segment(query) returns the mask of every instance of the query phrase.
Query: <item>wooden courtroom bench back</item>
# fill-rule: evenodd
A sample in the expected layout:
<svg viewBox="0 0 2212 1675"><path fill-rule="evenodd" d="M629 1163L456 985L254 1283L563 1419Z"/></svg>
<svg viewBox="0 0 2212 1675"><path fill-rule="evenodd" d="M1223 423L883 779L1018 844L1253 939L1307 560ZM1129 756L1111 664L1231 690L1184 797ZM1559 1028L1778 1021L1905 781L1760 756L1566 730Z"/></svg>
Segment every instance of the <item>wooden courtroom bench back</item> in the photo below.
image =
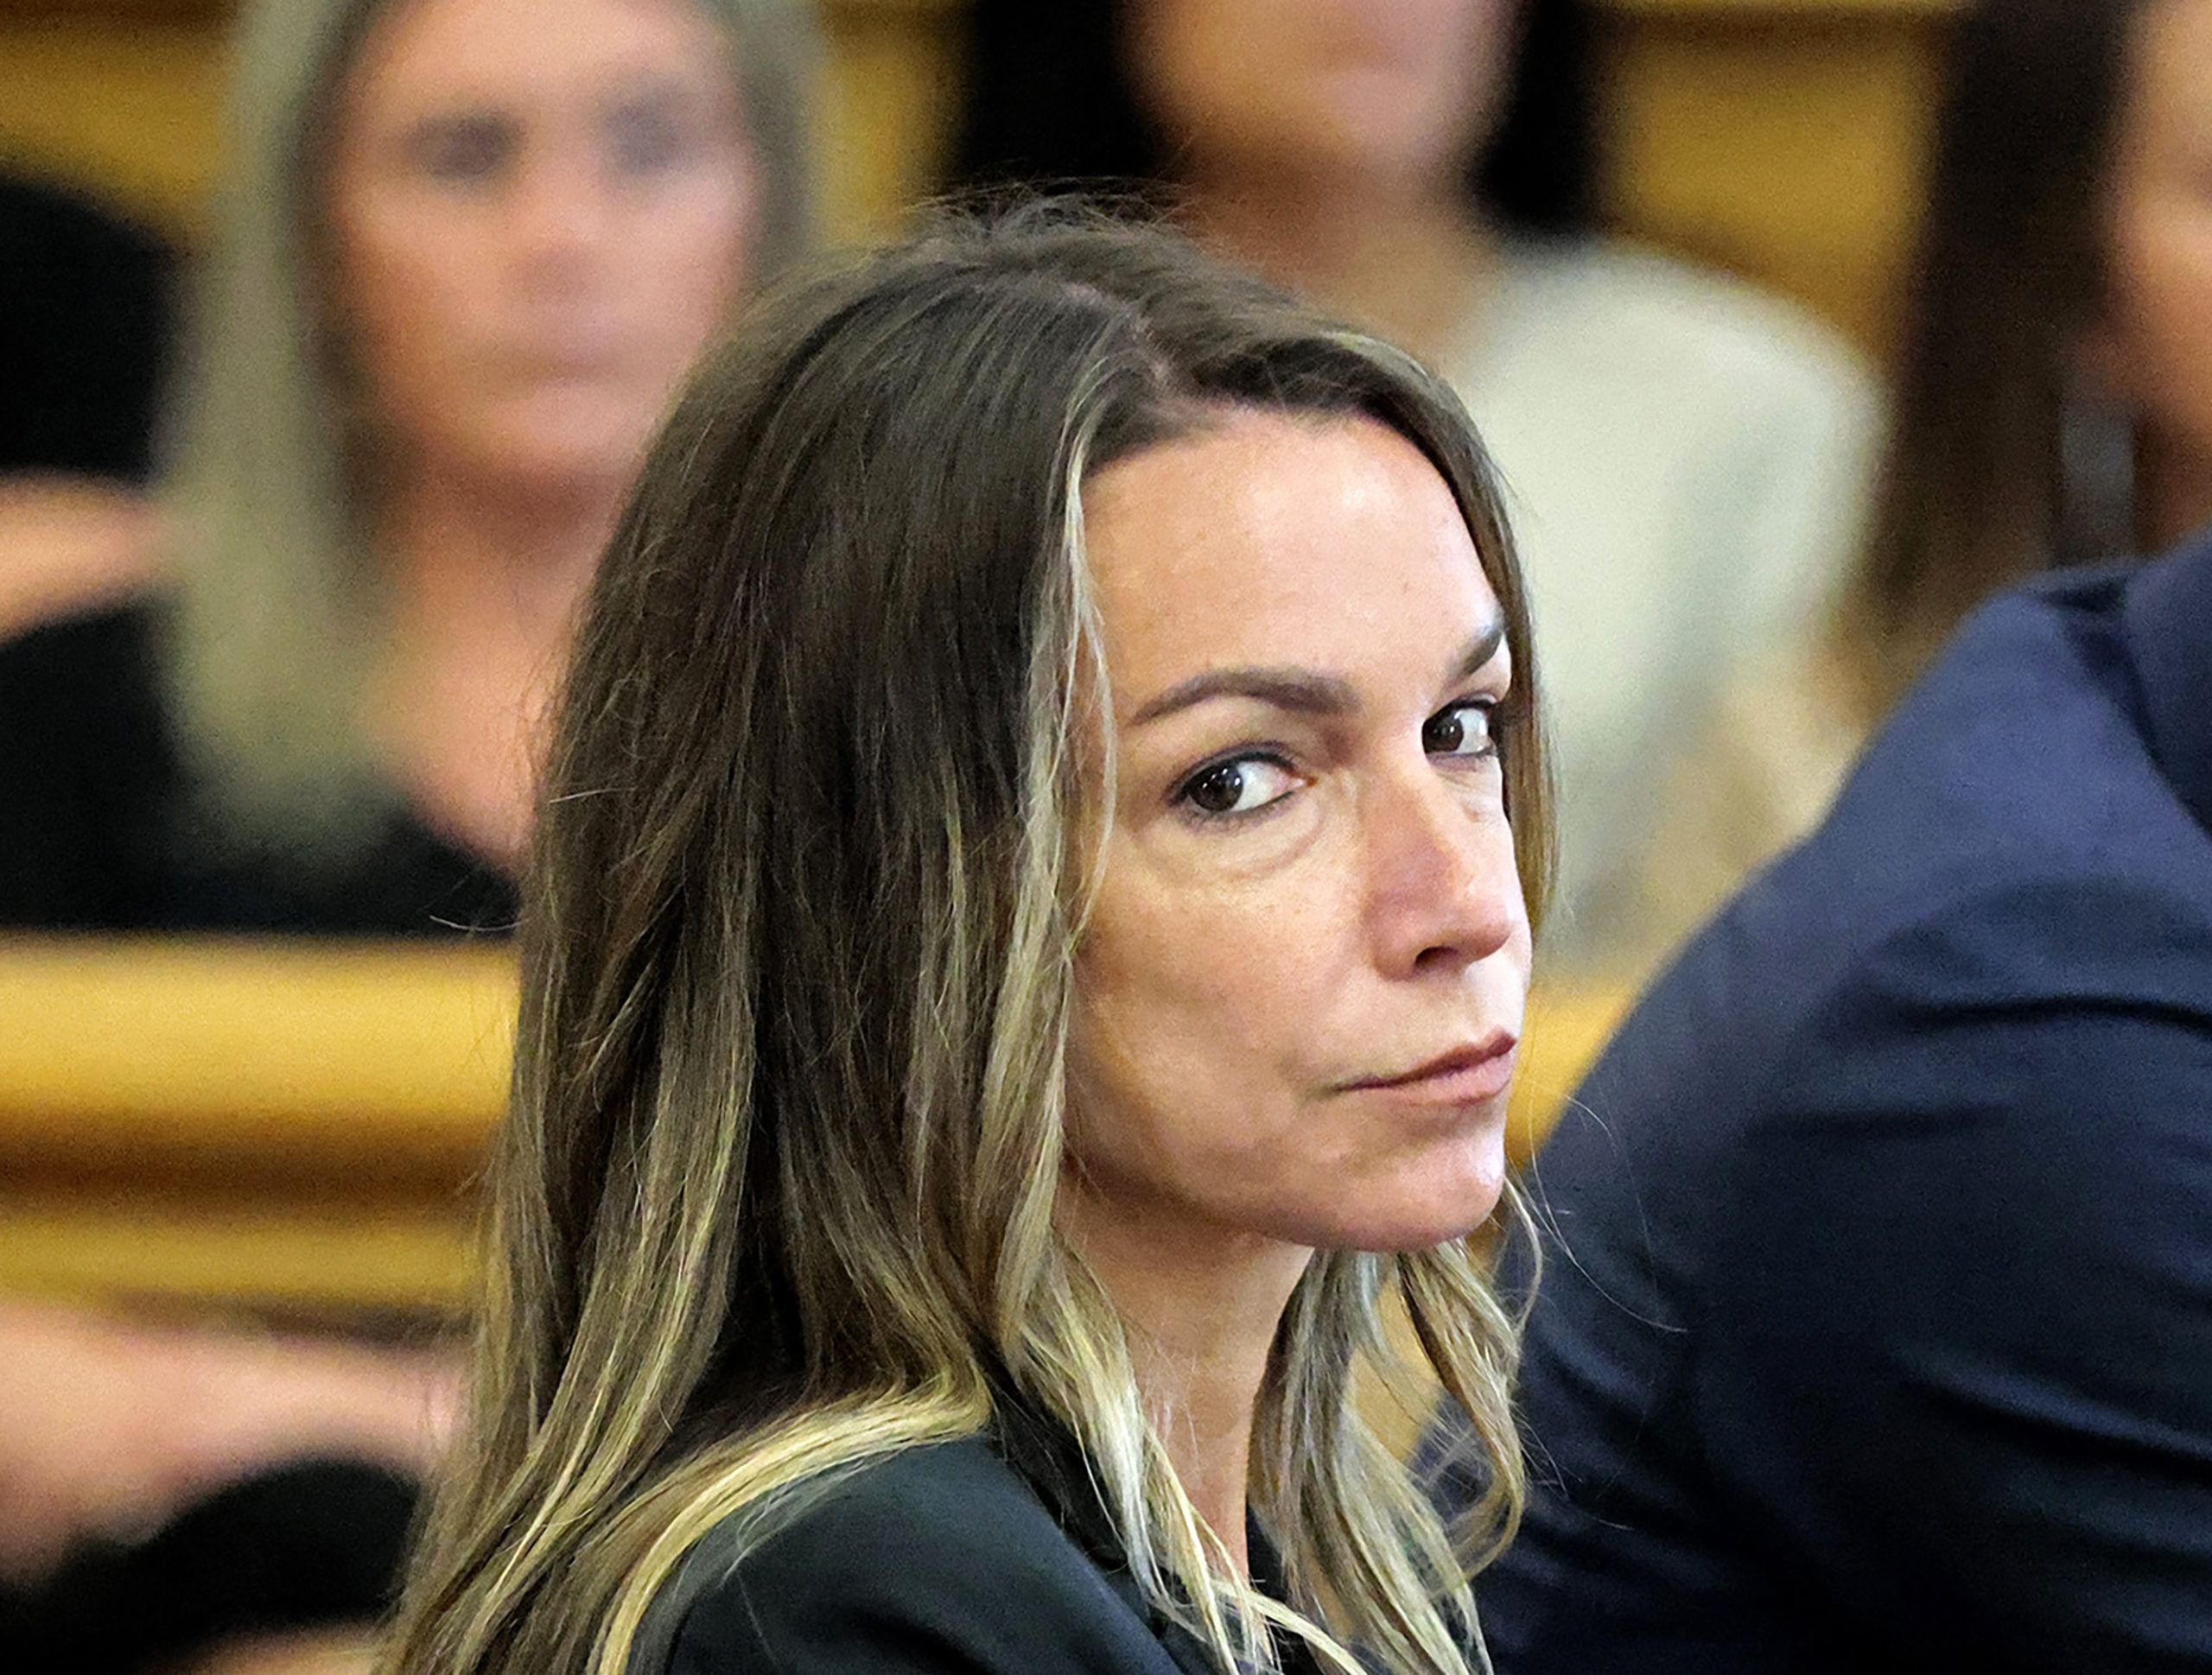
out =
<svg viewBox="0 0 2212 1675"><path fill-rule="evenodd" d="M306 1316L454 1307L467 1286L472 1183L505 1097L515 992L512 959L502 949L0 937L0 1291L118 1300L225 1300Z"/></svg>
<svg viewBox="0 0 2212 1675"><path fill-rule="evenodd" d="M222 1302L312 1317L458 1309L469 1280L474 1180L505 1097L514 1006L514 968L501 948L0 937L0 1291L124 1301ZM1511 1145L1523 1157L1621 1010L1623 995L1539 993L1532 1005Z"/></svg>

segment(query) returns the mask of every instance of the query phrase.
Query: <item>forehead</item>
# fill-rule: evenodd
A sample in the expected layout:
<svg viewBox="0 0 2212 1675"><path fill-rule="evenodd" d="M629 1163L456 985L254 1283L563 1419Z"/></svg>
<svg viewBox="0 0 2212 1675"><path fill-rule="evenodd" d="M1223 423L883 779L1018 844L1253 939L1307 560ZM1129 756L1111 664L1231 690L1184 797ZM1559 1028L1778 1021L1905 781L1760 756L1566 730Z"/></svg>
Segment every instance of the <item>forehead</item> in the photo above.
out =
<svg viewBox="0 0 2212 1675"><path fill-rule="evenodd" d="M522 103L578 90L596 90L610 79L685 73L719 77L726 73L721 32L700 0L391 0L372 23L346 79L351 102L405 107L456 101Z"/></svg>
<svg viewBox="0 0 2212 1675"><path fill-rule="evenodd" d="M2212 0L2158 0L2138 14L2132 32L2127 124L2139 141L2150 136L2179 144L2212 141Z"/></svg>
<svg viewBox="0 0 2212 1675"><path fill-rule="evenodd" d="M1499 609L1458 504L1440 474L1411 441L1370 418L1230 409L1202 429L1117 462L1096 474L1084 490L1085 544L1097 594L1114 686L1132 696L1211 667L1285 663L1352 674L1377 659L1409 667L1453 656Z"/></svg>

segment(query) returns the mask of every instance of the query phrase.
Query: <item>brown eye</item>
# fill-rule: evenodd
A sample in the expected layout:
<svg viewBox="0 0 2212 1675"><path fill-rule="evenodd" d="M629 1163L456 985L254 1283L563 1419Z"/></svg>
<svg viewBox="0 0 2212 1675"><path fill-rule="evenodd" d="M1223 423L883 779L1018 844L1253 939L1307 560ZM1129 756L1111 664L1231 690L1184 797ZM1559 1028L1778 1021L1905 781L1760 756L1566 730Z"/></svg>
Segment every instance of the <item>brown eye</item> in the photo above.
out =
<svg viewBox="0 0 2212 1675"><path fill-rule="evenodd" d="M1488 700L1457 703L1431 717L1422 726L1423 749L1431 755L1479 759L1493 757L1498 752L1492 726L1493 706Z"/></svg>
<svg viewBox="0 0 2212 1675"><path fill-rule="evenodd" d="M1233 810L1244 796L1244 776L1242 765L1234 762L1215 765L1196 777L1186 788L1185 796L1192 805L1209 814L1223 814Z"/></svg>
<svg viewBox="0 0 2212 1675"><path fill-rule="evenodd" d="M1175 800L1205 817L1232 816L1256 812L1287 796L1300 783L1289 769L1280 762L1263 756L1243 756L1209 765L1184 782Z"/></svg>

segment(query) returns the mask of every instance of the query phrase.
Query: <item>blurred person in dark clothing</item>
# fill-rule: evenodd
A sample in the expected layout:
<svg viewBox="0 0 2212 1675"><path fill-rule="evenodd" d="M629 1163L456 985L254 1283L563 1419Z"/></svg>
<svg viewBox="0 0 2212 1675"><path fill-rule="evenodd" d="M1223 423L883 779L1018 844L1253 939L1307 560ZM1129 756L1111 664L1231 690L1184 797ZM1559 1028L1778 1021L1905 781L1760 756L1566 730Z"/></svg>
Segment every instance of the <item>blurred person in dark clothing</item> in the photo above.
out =
<svg viewBox="0 0 2212 1675"><path fill-rule="evenodd" d="M143 492L150 472L157 397L171 346L174 257L163 242L80 194L41 182L0 176L0 638L41 618L125 594L145 582L159 565L161 523Z"/></svg>
<svg viewBox="0 0 2212 1675"><path fill-rule="evenodd" d="M2169 549L2212 519L2212 10L2198 0L1980 0L1958 22L1895 425L1869 550L1851 597L1876 698L1898 696L1967 612L1993 592L2048 567Z"/></svg>
<svg viewBox="0 0 2212 1675"><path fill-rule="evenodd" d="M1659 827L1669 866L1652 879L1672 900L1666 917L1687 927L1711 912L1746 871L1815 823L1866 737L1967 613L1994 591L2051 567L2169 548L2212 517L2212 225L2205 183L2212 144L2212 26L2202 6L2133 0L1985 0L1963 12L1951 36L1950 67L1897 385L1895 422L1878 479L1871 535L1827 631L1808 639L1801 656L1737 689L1694 771L1670 786Z"/></svg>
<svg viewBox="0 0 2212 1675"><path fill-rule="evenodd" d="M795 255L806 238L806 13L788 0L566 0L558 27L518 0L327 0L255 10L242 31L229 182L199 287L160 492L175 529L176 584L156 604L54 622L0 647L0 924L88 929L213 929L416 933L505 922L527 817L537 714L560 669L569 619L663 406L736 296Z"/></svg>
<svg viewBox="0 0 2212 1675"><path fill-rule="evenodd" d="M1482 1580L1479 1602L1500 1669L1516 1675L1867 1670L2212 1671L2212 542L2154 566L2071 571L2002 597L1979 612L1878 739L1821 829L1740 895L1654 986L1588 1077L1534 1166L1531 1190L1549 1247L1527 1342L1521 1401L1532 1450L1531 1502L1516 1544Z"/></svg>
<svg viewBox="0 0 2212 1675"><path fill-rule="evenodd" d="M159 481L175 581L151 600L62 616L0 645L0 928L432 935L506 928L531 805L539 708L563 670L570 619L664 405L735 301L807 244L808 13L793 0L268 0L241 20L228 185L199 285ZM226 1635L373 1617L397 1567L418 1472L439 1448L447 1372L442 1360L334 1343L107 1320L21 1304L0 1309L0 1659L119 1670L188 1655Z"/></svg>

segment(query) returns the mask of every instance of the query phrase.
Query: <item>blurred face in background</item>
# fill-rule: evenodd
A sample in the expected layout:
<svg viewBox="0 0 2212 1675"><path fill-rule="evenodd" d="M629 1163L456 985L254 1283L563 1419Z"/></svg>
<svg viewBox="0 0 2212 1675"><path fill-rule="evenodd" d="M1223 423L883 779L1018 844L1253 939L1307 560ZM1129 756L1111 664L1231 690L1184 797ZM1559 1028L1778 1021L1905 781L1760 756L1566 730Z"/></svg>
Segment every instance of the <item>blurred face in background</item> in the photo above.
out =
<svg viewBox="0 0 2212 1675"><path fill-rule="evenodd" d="M2118 124L2112 187L2107 312L2092 342L2092 360L2116 394L2134 405L2154 446L2195 466L2193 474L2212 473L2212 0L2153 0L2135 20L2128 96Z"/></svg>
<svg viewBox="0 0 2212 1675"><path fill-rule="evenodd" d="M1185 168L1211 183L1274 171L1326 182L1411 181L1427 188L1452 185L1502 115L1521 0L1133 0L1126 46L1130 77L1142 103L1186 160Z"/></svg>
<svg viewBox="0 0 2212 1675"><path fill-rule="evenodd" d="M627 480L674 389L741 286L758 196L756 163L745 133L726 35L693 0L395 0L371 27L339 93L328 167L327 227L336 331L376 438L407 469L449 473L477 482L604 485Z"/></svg>

